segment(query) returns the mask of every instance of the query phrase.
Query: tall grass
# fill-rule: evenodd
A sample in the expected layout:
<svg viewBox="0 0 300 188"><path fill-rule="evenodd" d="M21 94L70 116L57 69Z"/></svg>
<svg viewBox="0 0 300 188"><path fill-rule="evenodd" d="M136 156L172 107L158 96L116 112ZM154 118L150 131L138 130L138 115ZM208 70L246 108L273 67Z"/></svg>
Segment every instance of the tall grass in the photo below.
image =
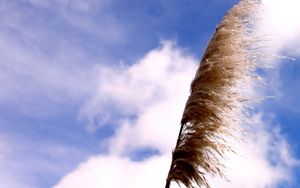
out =
<svg viewBox="0 0 300 188"><path fill-rule="evenodd" d="M191 93L186 103L181 122L181 127L175 149L172 156L172 161L165 188L169 188L172 181L183 184L188 188L192 188L195 183L200 187L210 187L207 179L207 175L224 177L223 169L226 164L222 164L221 160L225 152L232 150L229 143L225 140L228 138L234 137L233 132L241 128L241 124L247 110L248 90L251 88L257 77L255 71L258 65L257 61L260 55L256 48L258 42L254 30L256 15L261 2L254 0L241 0L238 4L233 7L225 16L217 28L202 58L194 79L191 84Z"/></svg>

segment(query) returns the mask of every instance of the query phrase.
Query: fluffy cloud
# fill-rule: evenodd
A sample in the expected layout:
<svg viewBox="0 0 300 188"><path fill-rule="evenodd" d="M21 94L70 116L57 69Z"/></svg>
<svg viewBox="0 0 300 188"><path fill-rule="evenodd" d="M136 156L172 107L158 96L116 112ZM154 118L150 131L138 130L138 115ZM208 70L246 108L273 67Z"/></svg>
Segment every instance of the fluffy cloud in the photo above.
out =
<svg viewBox="0 0 300 188"><path fill-rule="evenodd" d="M107 187L111 188L118 187L132 188L139 187L163 187L171 158L171 150L174 146L179 128L180 117L188 94L188 84L193 77L196 66L196 62L193 57L184 53L178 46L166 41L160 48L152 50L143 58L135 64L128 67L116 68L106 67L103 72L99 86L99 92L82 110L84 115L93 114L92 118L111 112L101 107L105 101L116 107L115 112L124 114L117 120L112 118L108 122L118 124L118 128L115 134L109 141L109 154L95 156L78 166L74 171L62 178L54 188L73 188L85 186L90 187ZM254 126L250 128L250 133L243 138L247 142L234 140L233 144L238 154L228 154L226 161L228 178L230 182L217 178L211 180L213 187L223 187L238 188L242 187L253 188L262 188L276 185L281 182L291 180L291 168L297 164L296 160L291 156L288 145L278 131L270 131L269 123L263 121L261 115L257 114L251 118L251 122ZM133 161L130 157L135 150L142 148L156 148L160 153L140 161ZM135 118L129 118L130 114L136 114ZM92 113L94 109L97 113Z"/></svg>
<svg viewBox="0 0 300 188"><path fill-rule="evenodd" d="M102 124L104 119L108 122L116 123L116 115L124 118L119 125L121 126L116 133L118 135L111 143L115 152L122 152L123 148L127 146L126 151L133 145L147 146L152 142L151 146L165 149L170 147L170 142L167 140L172 140L176 134L171 127L179 127L180 118L189 90L189 84L192 79L196 68L196 60L192 57L185 55L183 51L175 48L171 42L164 42L162 47L151 51L141 60L136 64L130 66L112 67L114 68L102 67L100 74L101 76L98 91L94 97L83 106L81 113L81 117L87 117L92 121L98 118ZM166 146L159 141L163 139L166 139ZM138 113L138 118L128 118L128 116L134 116ZM130 142L128 138L135 139ZM169 134L163 134L169 130ZM93 125L95 128L100 125Z"/></svg>
<svg viewBox="0 0 300 188"><path fill-rule="evenodd" d="M88 187L92 188L101 187L109 187L107 188L121 187L128 188L143 187L147 188L160 187L164 184L168 166L169 158L163 156L157 157L153 157L147 161L139 162L133 162L127 159L111 156L107 157L103 156L97 156L92 158L85 163L79 166L77 170L68 175L56 186L53 188L75 188Z"/></svg>
<svg viewBox="0 0 300 188"><path fill-rule="evenodd" d="M283 1L279 0L262 0L263 7L262 11L263 9L262 16L260 22L261 22L259 26L261 31L269 38L270 48L276 53L284 50L285 54L293 56L300 55L300 46L298 41L300 40L299 34L300 32L300 13L298 7L300 6L300 2L297 0L287 0Z"/></svg>
<svg viewBox="0 0 300 188"><path fill-rule="evenodd" d="M256 129L251 136L247 137L247 142L236 142L234 145L239 154L229 154L226 161L227 169L227 177L229 181L219 178L213 178L210 180L212 187L237 188L243 187L248 188L257 188L274 187L282 181L288 181L292 179L290 168L298 164L290 155L284 138L275 132L267 132L266 127L262 123L260 116L258 115L254 117ZM63 178L55 188L79 188L83 186L87 186L91 188L102 187L107 187L112 188L116 187L133 188L142 186L146 188L159 187L163 187L169 166L171 156L167 155L155 156L143 161L137 162L131 161L127 158L123 158L112 155L108 156L97 156L93 157L86 162L81 164L77 169ZM269 156L273 156L276 161L271 165ZM172 185L173 188L178 187L174 182Z"/></svg>

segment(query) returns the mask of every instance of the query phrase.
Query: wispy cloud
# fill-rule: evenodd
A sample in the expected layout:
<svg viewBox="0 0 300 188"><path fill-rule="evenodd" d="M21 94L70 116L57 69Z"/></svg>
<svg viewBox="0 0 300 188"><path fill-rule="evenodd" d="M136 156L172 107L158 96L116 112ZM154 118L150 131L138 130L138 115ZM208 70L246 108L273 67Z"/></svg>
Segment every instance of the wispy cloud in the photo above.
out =
<svg viewBox="0 0 300 188"><path fill-rule="evenodd" d="M1 143L0 150L0 186L10 188L24 187L28 188L43 187L49 187L53 185L53 182L58 181L58 177L73 169L73 164L76 164L82 160L86 159L90 152L88 149L81 149L75 146L71 146L65 143L59 143L54 140L47 138L37 141L33 139L29 139L19 134L0 133L0 139ZM5 122L1 121L1 127Z"/></svg>
<svg viewBox="0 0 300 188"><path fill-rule="evenodd" d="M16 108L21 110L28 115L33 114L52 112L51 107L56 105L79 104L83 102L84 98L94 91L96 85L95 78L97 75L96 60L90 57L96 57L88 53L79 45L73 45L73 36L68 38L66 33L61 33L61 29L53 27L53 22L49 21L49 25L43 23L48 18L43 15L39 18L33 18L32 9L13 2L10 2L1 7L5 13L2 19L0 30L1 30L0 39L0 48L2 52L0 56L1 66L0 71L1 75L0 79L1 83L0 100L0 104L7 104L11 105L15 104ZM21 107L28 108L22 110ZM45 108L48 103L49 107ZM55 17L52 19L59 19Z"/></svg>
<svg viewBox="0 0 300 188"><path fill-rule="evenodd" d="M275 69L271 71L267 72L266 83L265 92L269 95L275 95L275 100L277 104L276 110L280 112L280 109L290 110L296 112L298 111L297 99L296 99L300 91L298 87L291 87L292 85L296 86L298 83L297 73L300 69L299 59L300 55L299 51L300 47L300 39L299 35L300 31L300 13L297 8L300 6L299 1L295 0L279 1L281 0L262 0L262 10L263 10L259 24L257 25L260 33L267 39L268 53L272 56L284 56L289 58L288 60L276 57L272 59L271 64Z"/></svg>
<svg viewBox="0 0 300 188"><path fill-rule="evenodd" d="M111 4L111 0L103 0L99 1L91 0L84 1L80 0L79 1L67 0L58 1L58 0L51 1L31 0L22 0L24 4L31 6L41 11L46 11L48 15L55 14L54 19L58 19L67 26L73 27L72 31L82 32L97 37L103 42L110 43L115 42L119 42L124 39L124 31L123 24L118 21L112 13L108 11Z"/></svg>
<svg viewBox="0 0 300 188"><path fill-rule="evenodd" d="M85 147L80 146L86 141L81 141L80 144L73 144L84 137L84 129L73 131L79 123L75 122L79 108L96 89L98 72L97 67L98 59L94 53L85 48L86 43L76 38L78 35L73 33L81 29L72 30L59 14L54 14L56 8L51 5L39 5L23 1L0 1L0 8L2 13L0 27L0 103L0 127L2 134L0 134L1 145L0 158L0 187L8 187L12 188L19 187L50 187L61 176L69 171L80 161L93 152L90 147L91 143ZM105 63L105 58L101 58L101 62Z"/></svg>

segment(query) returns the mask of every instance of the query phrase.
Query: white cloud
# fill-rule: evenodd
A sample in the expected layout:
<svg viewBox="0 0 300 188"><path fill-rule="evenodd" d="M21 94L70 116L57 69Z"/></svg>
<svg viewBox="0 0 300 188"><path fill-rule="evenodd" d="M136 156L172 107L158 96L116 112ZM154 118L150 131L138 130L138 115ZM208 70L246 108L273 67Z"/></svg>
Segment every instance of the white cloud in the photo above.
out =
<svg viewBox="0 0 300 188"><path fill-rule="evenodd" d="M169 158L164 156L154 157L146 161L140 162L133 162L125 158L97 156L92 158L85 163L80 165L78 169L65 177L58 185L54 186L54 188L78 188L87 187L92 188L97 187L118 188L122 187L126 188L145 187L145 188L162 187L165 181L165 177L167 173L167 166L169 162Z"/></svg>
<svg viewBox="0 0 300 188"><path fill-rule="evenodd" d="M300 37L299 35L300 31L300 14L299 10L300 4L299 0L284 0L286 1L278 0L263 0L263 8L262 17L261 21L260 26L261 31L269 37L270 41L270 48L276 53L284 50L286 55L296 56L300 55L299 52L300 47L299 43Z"/></svg>
<svg viewBox="0 0 300 188"><path fill-rule="evenodd" d="M298 8L300 7L300 0L288 0L284 1L280 0L262 0L263 10L261 13L261 18L258 24L259 33L267 38L266 47L267 45L267 54L273 56L282 55L297 60L295 61L289 60L287 61L281 58L271 58L271 66L275 68L275 69L266 73L267 75L265 81L267 83L263 93L268 93L265 95L270 95L275 96L275 100L278 106L286 108L287 110L298 109L298 107L295 102L297 94L299 91L299 87L289 87L292 85L297 85L297 77L295 72L299 71L300 43L300 12ZM293 76L286 76L288 75L295 75Z"/></svg>
<svg viewBox="0 0 300 188"><path fill-rule="evenodd" d="M95 156L84 162L76 169L62 178L54 188L73 188L85 186L92 188L101 187L115 188L120 187L128 188L143 187L163 187L171 159L171 150L174 146L179 128L180 117L188 94L188 84L194 75L196 61L178 47L171 43L165 42L162 47L151 51L136 64L128 67L116 68L106 67L102 76L99 87L99 92L83 110L85 115L90 114L95 115L103 113L106 109L101 108L103 101L113 105L118 105L116 112L125 114L122 118L112 121L120 125L114 136L110 140L109 155ZM226 163L229 182L217 178L211 180L213 187L223 187L238 188L242 187L253 188L262 188L274 186L281 181L291 181L291 168L299 163L291 156L289 147L284 138L267 122L263 122L260 114L252 117L252 132L244 138L248 143L234 141L233 143L239 155L229 154ZM136 149L150 147L160 149L160 154L142 161L131 161L127 156ZM127 116L136 112L137 118L132 120Z"/></svg>
<svg viewBox="0 0 300 188"><path fill-rule="evenodd" d="M253 118L254 125L252 134L244 138L247 142L234 142L234 148L240 153L236 154L228 154L226 161L227 169L226 174L229 181L219 178L210 178L211 187L238 188L242 187L249 188L258 188L275 187L278 183L283 182L287 183L292 180L291 168L299 164L290 154L289 149L284 139L276 130L270 132L270 127L266 127L263 123L260 115L255 115ZM103 187L115 188L119 187L130 188L137 188L142 186L146 188L157 187L163 187L170 162L171 156L165 153L164 155L156 156L141 162L130 161L128 158L124 158L113 155L105 156L96 156L83 163L75 170L63 178L54 188L75 188L85 186L90 188ZM270 164L270 156L274 157L274 164ZM174 182L172 188L179 187Z"/></svg>
<svg viewBox="0 0 300 188"><path fill-rule="evenodd" d="M192 57L185 55L183 51L175 48L171 42L164 42L162 47L157 49L153 50L137 63L131 66L120 65L120 67L99 67L100 72L99 76L100 82L97 92L93 98L84 105L81 111L81 116L90 118L92 120L96 118L104 119L114 113L114 117L107 118L109 120L115 119L115 113L128 116L136 114L140 116L138 121L132 125L130 129L135 132L142 127L152 127L152 131L157 130L155 135L159 135L159 129L168 129L173 126L177 126L188 94L189 89L189 85L184 83L189 83L193 77L196 67L196 60ZM121 128L118 133L121 137L127 135L123 133ZM151 120L149 119L148 114L152 114ZM126 126L126 121L124 121L122 127ZM142 122L147 122L148 126ZM155 120L164 120L158 122ZM170 116L175 117L170 119ZM166 117L165 120L161 118Z"/></svg>

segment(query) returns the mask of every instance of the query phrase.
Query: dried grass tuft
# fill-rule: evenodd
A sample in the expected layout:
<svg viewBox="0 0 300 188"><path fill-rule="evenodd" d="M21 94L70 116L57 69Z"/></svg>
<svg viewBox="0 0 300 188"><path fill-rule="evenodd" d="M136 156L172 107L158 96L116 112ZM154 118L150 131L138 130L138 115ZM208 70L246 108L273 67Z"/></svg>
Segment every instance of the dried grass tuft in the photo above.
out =
<svg viewBox="0 0 300 188"><path fill-rule="evenodd" d="M166 188L169 188L171 180L183 184L188 188L192 188L193 181L199 186L209 188L209 184L206 178L207 175L224 177L223 170L224 166L220 161L226 151L232 151L224 138L229 137L233 137L233 132L240 128L241 122L244 117L247 110L245 101L247 101L247 93L242 90L252 85L257 77L255 71L257 68L257 62L260 56L257 52L257 40L253 30L256 13L259 8L259 1L253 0L242 0L227 13L217 28L201 60L201 62L194 79L191 84L191 93L186 104L181 123L181 128L177 142L176 148L173 152L171 167L167 179Z"/></svg>

